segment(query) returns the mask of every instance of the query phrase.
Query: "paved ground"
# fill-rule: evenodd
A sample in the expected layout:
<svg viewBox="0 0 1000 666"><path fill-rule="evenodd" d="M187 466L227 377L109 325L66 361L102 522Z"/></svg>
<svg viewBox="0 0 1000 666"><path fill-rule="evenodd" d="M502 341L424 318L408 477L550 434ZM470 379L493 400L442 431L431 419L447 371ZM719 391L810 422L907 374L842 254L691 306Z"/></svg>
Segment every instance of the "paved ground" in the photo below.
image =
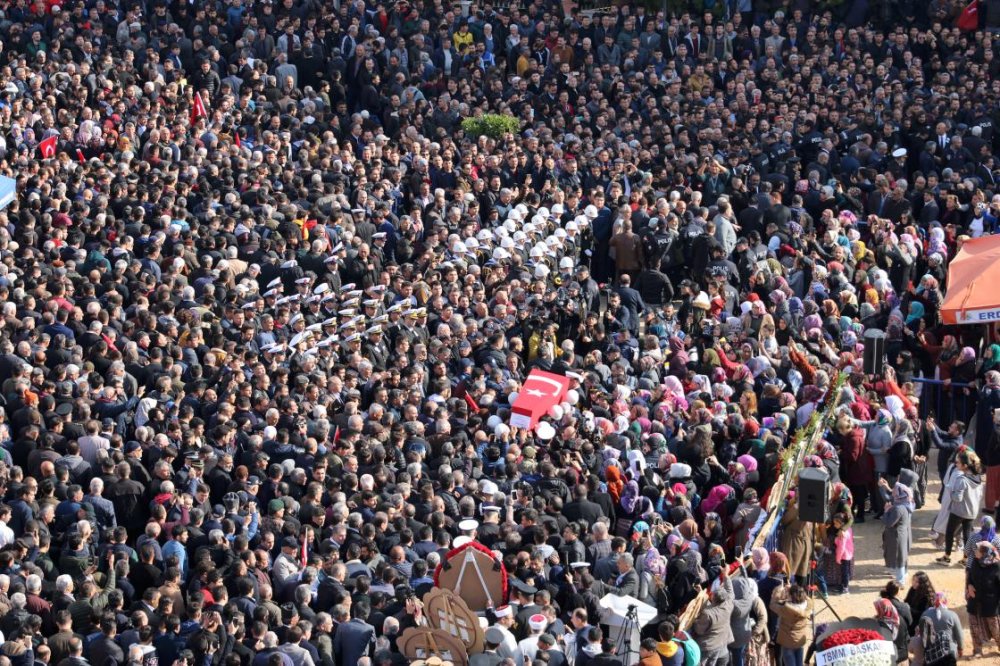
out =
<svg viewBox="0 0 1000 666"><path fill-rule="evenodd" d="M939 508L937 498L940 487L935 464L932 459L928 464L930 477L926 505L913 517L913 549L910 554L908 574L921 570L929 573L936 589L947 591L951 608L959 614L966 628L965 635L966 641L965 654L971 654L971 636L968 629L964 595L964 567L954 565L946 568L933 561L944 552L935 546L929 537L930 529ZM851 584L851 594L829 597L830 605L842 616L872 617L874 613L872 605L880 590L891 577L883 562L881 542L881 523L869 519L865 524L855 526L855 544L856 548L855 579ZM996 666L1000 663L1000 650L994 645L986 648L984 657L974 660L966 658L959 663ZM828 609L819 604L817 614L817 623L834 619Z"/></svg>

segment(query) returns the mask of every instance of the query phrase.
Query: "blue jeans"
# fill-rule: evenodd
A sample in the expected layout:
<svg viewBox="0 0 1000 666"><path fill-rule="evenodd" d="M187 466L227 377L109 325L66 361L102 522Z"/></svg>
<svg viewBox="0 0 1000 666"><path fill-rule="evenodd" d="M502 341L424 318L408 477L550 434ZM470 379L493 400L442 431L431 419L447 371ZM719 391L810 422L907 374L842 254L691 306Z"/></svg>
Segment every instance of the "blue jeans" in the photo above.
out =
<svg viewBox="0 0 1000 666"><path fill-rule="evenodd" d="M896 582L902 585L905 585L906 573L906 567L900 567L891 569L895 578Z"/></svg>
<svg viewBox="0 0 1000 666"><path fill-rule="evenodd" d="M781 647L782 666L803 666L805 648L787 648Z"/></svg>
<svg viewBox="0 0 1000 666"><path fill-rule="evenodd" d="M826 578L825 569L822 559L820 559L817 563L815 570L815 579L819 592L824 595L828 594L828 586Z"/></svg>
<svg viewBox="0 0 1000 666"><path fill-rule="evenodd" d="M730 666L744 666L745 662L745 658L746 646L735 648L730 648L729 652L730 658Z"/></svg>

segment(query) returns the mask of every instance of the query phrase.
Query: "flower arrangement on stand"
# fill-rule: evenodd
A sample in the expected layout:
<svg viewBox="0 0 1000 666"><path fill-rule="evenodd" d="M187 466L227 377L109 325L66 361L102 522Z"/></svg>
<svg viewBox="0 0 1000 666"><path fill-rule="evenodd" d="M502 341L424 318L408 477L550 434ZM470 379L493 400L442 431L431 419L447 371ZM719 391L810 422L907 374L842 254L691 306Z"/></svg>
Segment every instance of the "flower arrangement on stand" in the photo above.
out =
<svg viewBox="0 0 1000 666"><path fill-rule="evenodd" d="M883 640L882 636L876 631L865 629L844 629L834 633L823 641L821 649L826 650L845 645L856 645L870 641L874 641Z"/></svg>

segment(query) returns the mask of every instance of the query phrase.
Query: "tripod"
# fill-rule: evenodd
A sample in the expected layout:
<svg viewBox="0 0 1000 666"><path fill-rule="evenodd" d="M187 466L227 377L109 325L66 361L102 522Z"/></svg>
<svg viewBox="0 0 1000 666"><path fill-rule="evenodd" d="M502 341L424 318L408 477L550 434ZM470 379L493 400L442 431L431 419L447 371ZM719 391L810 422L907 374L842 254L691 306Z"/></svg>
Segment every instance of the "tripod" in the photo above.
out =
<svg viewBox="0 0 1000 666"><path fill-rule="evenodd" d="M631 666L633 663L633 656L638 654L637 650L633 650L633 635L637 634L640 629L640 624L636 605L630 605L619 631L618 639L616 643L615 655L620 656L623 666Z"/></svg>
<svg viewBox="0 0 1000 666"><path fill-rule="evenodd" d="M815 618L817 614L815 600L818 587L816 583L816 575L815 571L818 563L815 557L810 559L810 568L807 580L807 589L809 598L812 600L810 615L813 632L815 635ZM839 621L843 620L831 606L825 595L820 595L819 598L825 606L834 616Z"/></svg>

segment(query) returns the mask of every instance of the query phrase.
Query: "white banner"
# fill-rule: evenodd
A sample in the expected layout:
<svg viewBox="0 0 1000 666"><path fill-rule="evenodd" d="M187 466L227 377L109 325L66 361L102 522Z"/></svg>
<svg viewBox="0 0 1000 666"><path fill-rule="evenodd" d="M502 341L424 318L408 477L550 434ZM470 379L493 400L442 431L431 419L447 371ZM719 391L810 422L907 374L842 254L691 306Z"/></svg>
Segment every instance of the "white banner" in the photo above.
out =
<svg viewBox="0 0 1000 666"><path fill-rule="evenodd" d="M860 644L840 646L816 653L816 666L896 666L896 650L892 641L878 641L870 641Z"/></svg>
<svg viewBox="0 0 1000 666"><path fill-rule="evenodd" d="M996 322L1000 322L1000 308L990 308L986 309L982 309L958 311L956 314L956 324L983 324Z"/></svg>

